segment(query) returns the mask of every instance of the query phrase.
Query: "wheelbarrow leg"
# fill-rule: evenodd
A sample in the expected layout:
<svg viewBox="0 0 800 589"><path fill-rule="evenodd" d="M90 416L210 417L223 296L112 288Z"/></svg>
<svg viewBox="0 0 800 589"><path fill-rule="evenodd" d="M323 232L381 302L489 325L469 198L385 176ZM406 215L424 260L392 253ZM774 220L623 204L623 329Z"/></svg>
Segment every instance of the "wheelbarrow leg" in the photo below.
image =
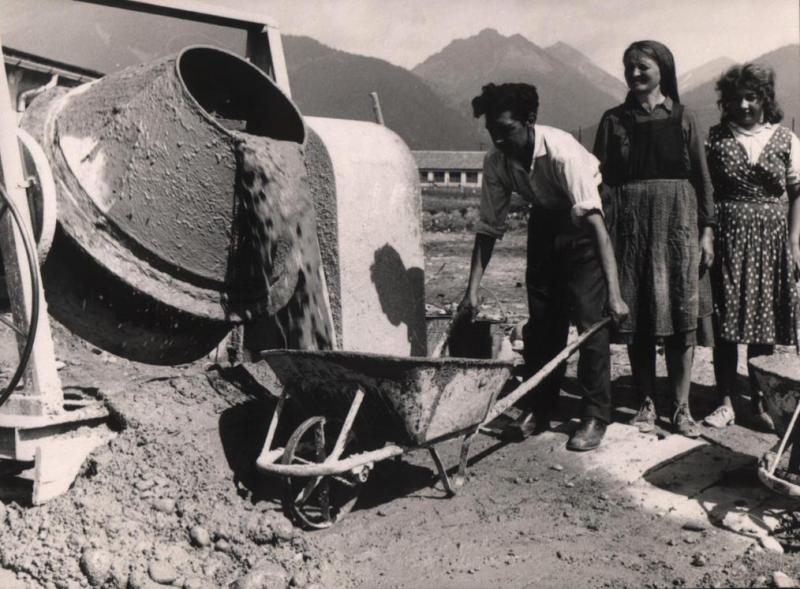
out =
<svg viewBox="0 0 800 589"><path fill-rule="evenodd" d="M466 481L466 474L470 448L472 442L479 430L473 432L465 435L462 440L458 471L453 480L453 486L457 489L463 487Z"/></svg>
<svg viewBox="0 0 800 589"><path fill-rule="evenodd" d="M273 411L266 438L259 456L256 462L258 464L271 464L276 462L281 459L284 449L280 448L272 449L272 446L282 411L286 400L289 396L288 392L284 389L281 394Z"/></svg>
<svg viewBox="0 0 800 589"><path fill-rule="evenodd" d="M453 497L456 493L451 483L437 450L433 447L429 447L428 449L432 458L436 465L439 477L446 492L448 497Z"/></svg>

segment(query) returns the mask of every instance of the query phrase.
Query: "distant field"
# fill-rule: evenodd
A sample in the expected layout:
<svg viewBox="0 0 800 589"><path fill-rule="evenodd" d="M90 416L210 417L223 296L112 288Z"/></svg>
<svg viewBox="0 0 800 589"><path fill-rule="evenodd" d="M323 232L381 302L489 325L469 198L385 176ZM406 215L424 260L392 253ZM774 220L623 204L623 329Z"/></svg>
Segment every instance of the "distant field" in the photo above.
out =
<svg viewBox="0 0 800 589"><path fill-rule="evenodd" d="M455 232L473 229L479 218L478 212L480 200L478 190L458 191L439 189L425 189L422 194L423 226L425 231L440 232ZM508 222L509 228L512 231L523 229L527 221L528 205L518 195L513 194Z"/></svg>

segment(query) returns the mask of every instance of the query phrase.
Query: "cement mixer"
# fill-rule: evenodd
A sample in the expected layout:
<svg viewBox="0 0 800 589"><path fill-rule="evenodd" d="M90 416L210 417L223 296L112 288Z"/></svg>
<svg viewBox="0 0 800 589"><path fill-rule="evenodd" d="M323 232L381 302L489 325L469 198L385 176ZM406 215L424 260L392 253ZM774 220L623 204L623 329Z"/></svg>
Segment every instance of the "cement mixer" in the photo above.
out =
<svg viewBox="0 0 800 589"><path fill-rule="evenodd" d="M0 436L15 442L0 449L6 470L33 481L32 503L41 503L67 490L88 453L114 435L102 399L64 396L58 375L46 309L71 331L104 350L137 361L170 365L197 360L214 349L236 325L244 325L244 349L255 354L268 348L339 349L405 356L426 354L420 193L414 160L402 139L382 125L302 116L290 99L280 38L275 27L235 9L211 8L199 13L178 3L118 0L120 6L247 29L247 59L213 47L198 46L73 87L41 88L18 125L9 101L0 100L0 157L4 174L4 200L19 207L20 214L0 216L0 242L21 362L11 382L0 382ZM34 228L40 237L39 258L43 288L39 288L33 241ZM34 172L21 170L21 160L35 152ZM17 134L33 138L21 153L16 143ZM52 189L22 191L35 181ZM53 183L40 181L51 172Z"/></svg>
<svg viewBox="0 0 800 589"><path fill-rule="evenodd" d="M52 167L58 189L58 227L49 257L42 270L51 313L79 336L110 352L144 362L175 364L194 360L210 352L237 322L251 325L247 346L259 349L282 348L319 349L338 347L359 348L359 337L374 350L376 335L399 330L396 343L390 335L387 352L422 355L426 353L418 187L413 159L401 139L384 127L374 124L324 119L303 119L295 106L262 71L234 54L210 47L189 47L176 56L129 68L75 89L55 88L35 100L20 123L42 146Z"/></svg>

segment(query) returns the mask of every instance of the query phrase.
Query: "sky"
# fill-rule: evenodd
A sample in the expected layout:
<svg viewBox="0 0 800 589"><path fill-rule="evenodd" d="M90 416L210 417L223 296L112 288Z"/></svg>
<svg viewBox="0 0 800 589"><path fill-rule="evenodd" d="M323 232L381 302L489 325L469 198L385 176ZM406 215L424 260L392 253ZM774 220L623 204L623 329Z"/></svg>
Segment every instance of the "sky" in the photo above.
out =
<svg viewBox="0 0 800 589"><path fill-rule="evenodd" d="M397 65L411 68L443 48L453 39L469 37L488 27L496 29L503 35L521 34L541 47L562 41L578 49L611 74L622 78L621 55L627 45L636 40L650 38L667 44L675 55L679 74L716 58L726 56L738 61L745 61L787 44L800 42L800 0L238 0L204 0L210 3L230 6L234 4L271 15L285 33L306 35L337 49L384 59Z"/></svg>
<svg viewBox="0 0 800 589"><path fill-rule="evenodd" d="M626 46L635 40L656 39L668 45L675 55L679 75L719 57L745 61L787 44L800 43L800 0L169 0L177 4L212 4L264 14L279 25L283 33L309 36L333 48L382 59L409 69L441 50L454 39L469 37L488 27L507 35L520 34L542 47L561 41L573 46L611 74L622 80L621 56ZM86 6L74 0L0 0L0 30L10 31L9 40L25 48L20 39L34 41L38 28L35 23L47 23L57 31L60 23L71 14L87 14ZM70 34L62 42L76 44L79 40ZM60 42L49 38L42 42Z"/></svg>

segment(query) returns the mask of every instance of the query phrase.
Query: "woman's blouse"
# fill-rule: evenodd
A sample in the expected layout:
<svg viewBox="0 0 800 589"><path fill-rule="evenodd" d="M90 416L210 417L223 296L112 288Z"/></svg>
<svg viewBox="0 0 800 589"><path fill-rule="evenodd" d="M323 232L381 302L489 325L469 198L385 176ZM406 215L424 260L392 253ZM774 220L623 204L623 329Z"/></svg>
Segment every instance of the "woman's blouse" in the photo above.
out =
<svg viewBox="0 0 800 589"><path fill-rule="evenodd" d="M710 130L707 146L708 159L715 191L715 200L740 200L763 199L776 200L781 198L787 186L800 183L800 141L788 128L773 124L763 125L749 130L729 123L717 125Z"/></svg>

